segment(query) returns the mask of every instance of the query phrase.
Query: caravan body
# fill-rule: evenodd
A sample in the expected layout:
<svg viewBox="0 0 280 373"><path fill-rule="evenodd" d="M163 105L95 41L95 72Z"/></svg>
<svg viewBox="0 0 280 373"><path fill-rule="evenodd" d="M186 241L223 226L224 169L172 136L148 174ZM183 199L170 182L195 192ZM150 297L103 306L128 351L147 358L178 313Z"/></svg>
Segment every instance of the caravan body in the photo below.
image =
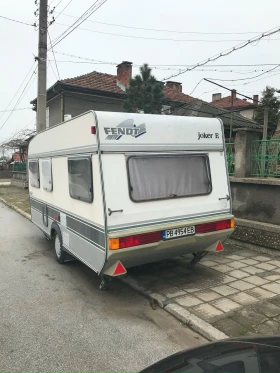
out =
<svg viewBox="0 0 280 373"><path fill-rule="evenodd" d="M91 111L40 133L31 142L29 148L29 182L32 220L50 239L59 230L62 248L83 262L99 274L113 274L112 270L120 261L125 268L181 255L215 250L219 242L223 242L233 232L233 218L231 211L230 191L227 171L222 122L217 119Z"/></svg>

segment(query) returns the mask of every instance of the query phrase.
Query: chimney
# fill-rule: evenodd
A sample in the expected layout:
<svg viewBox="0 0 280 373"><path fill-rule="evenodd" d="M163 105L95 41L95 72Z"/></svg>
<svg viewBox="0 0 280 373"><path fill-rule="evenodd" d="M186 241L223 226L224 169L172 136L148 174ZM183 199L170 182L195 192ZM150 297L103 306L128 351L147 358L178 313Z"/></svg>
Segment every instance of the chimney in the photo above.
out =
<svg viewBox="0 0 280 373"><path fill-rule="evenodd" d="M231 92L231 94L234 101L236 98L236 91L234 88Z"/></svg>
<svg viewBox="0 0 280 373"><path fill-rule="evenodd" d="M171 81L167 81L166 84L167 87L175 90L178 92L182 93L182 83Z"/></svg>
<svg viewBox="0 0 280 373"><path fill-rule="evenodd" d="M125 87L127 87L131 78L132 78L132 62L124 61L118 65L117 66L117 81L123 85Z"/></svg>
<svg viewBox="0 0 280 373"><path fill-rule="evenodd" d="M253 103L254 105L258 105L259 97L258 95L253 95Z"/></svg>
<svg viewBox="0 0 280 373"><path fill-rule="evenodd" d="M221 93L214 93L216 94L212 94L212 102L220 100L222 97Z"/></svg>

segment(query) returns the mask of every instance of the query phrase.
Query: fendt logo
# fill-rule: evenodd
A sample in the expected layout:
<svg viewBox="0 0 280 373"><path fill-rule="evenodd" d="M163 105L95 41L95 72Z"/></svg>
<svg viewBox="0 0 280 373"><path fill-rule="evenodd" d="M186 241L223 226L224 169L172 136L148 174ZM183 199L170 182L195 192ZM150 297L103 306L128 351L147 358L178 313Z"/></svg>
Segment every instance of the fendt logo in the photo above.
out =
<svg viewBox="0 0 280 373"><path fill-rule="evenodd" d="M107 136L104 140L118 140L123 136L131 136L135 138L137 138L142 135L146 133L146 124L144 123L137 126L134 124L134 120L132 119L128 119L118 125L119 126L113 127L104 127L104 131Z"/></svg>

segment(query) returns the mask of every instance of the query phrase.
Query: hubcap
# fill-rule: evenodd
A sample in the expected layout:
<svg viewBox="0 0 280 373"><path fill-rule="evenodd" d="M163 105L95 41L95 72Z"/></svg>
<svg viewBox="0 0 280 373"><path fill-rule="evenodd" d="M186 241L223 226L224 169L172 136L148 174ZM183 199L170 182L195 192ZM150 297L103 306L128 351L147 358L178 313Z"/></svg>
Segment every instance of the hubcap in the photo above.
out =
<svg viewBox="0 0 280 373"><path fill-rule="evenodd" d="M60 258L61 256L61 245L60 240L58 236L59 235L56 235L55 240L55 249L57 257Z"/></svg>

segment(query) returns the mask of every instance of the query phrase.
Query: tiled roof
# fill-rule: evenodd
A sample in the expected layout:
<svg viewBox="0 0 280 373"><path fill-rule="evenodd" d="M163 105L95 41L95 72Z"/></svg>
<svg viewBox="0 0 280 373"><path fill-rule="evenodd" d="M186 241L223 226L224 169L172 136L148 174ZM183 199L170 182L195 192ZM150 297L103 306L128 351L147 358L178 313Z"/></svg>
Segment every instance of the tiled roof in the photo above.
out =
<svg viewBox="0 0 280 373"><path fill-rule="evenodd" d="M221 108L231 108L231 100L232 100L231 96L229 96L222 98L222 99L210 102L210 104ZM237 98L236 97L233 101L233 106L234 108L241 107L251 106L254 105L254 104L244 100Z"/></svg>
<svg viewBox="0 0 280 373"><path fill-rule="evenodd" d="M117 84L117 77L114 75L109 74L101 73L95 71L84 75L73 78L62 80L62 83L74 85L98 90L105 91L120 93L124 93L124 92Z"/></svg>
<svg viewBox="0 0 280 373"><path fill-rule="evenodd" d="M94 71L94 72L73 78L66 79L61 81L62 83L74 85L87 88L96 89L96 90L112 92L117 93L125 93L117 84L117 76L109 74L102 73ZM190 96L180 92L176 90L165 86L164 89L164 95L169 101L188 102L192 101L194 98Z"/></svg>

